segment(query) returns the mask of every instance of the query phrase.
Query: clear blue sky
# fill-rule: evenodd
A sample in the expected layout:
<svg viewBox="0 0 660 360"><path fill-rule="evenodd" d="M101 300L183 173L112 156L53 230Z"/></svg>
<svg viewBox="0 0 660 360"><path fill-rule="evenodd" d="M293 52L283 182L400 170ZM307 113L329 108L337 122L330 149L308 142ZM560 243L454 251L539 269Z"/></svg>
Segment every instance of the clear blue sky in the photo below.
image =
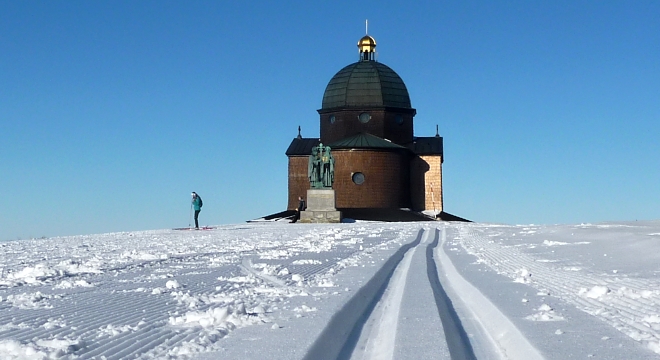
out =
<svg viewBox="0 0 660 360"><path fill-rule="evenodd" d="M318 137L321 100L327 82L342 67L357 60L357 40L365 34L364 21L369 18L369 32L378 42L378 60L394 69L406 82L416 114L415 135L434 136L436 123L445 141L444 185L445 211L477 221L511 223L567 223L660 218L660 1L522 1L491 2L382 1L185 1L2 1L0 5L0 240L35 237L166 228L188 225L190 192L195 190L204 198L203 224L235 223L284 210L287 197L287 159L284 152L301 125L303 137Z"/></svg>

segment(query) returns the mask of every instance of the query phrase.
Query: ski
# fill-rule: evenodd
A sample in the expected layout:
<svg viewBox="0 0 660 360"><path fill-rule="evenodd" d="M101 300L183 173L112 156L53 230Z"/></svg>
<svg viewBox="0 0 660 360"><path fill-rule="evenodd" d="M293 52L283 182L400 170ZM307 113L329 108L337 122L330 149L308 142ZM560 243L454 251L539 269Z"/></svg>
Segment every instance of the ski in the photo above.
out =
<svg viewBox="0 0 660 360"><path fill-rule="evenodd" d="M173 228L173 230L212 230L216 228L214 227L205 226L203 227L197 228L191 227L177 228Z"/></svg>

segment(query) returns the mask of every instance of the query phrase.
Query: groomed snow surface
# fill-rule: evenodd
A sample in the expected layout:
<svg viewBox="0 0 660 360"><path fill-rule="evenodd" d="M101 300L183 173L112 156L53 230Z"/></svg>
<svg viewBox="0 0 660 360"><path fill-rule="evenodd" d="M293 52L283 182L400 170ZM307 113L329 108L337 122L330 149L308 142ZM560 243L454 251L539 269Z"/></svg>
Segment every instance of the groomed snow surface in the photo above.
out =
<svg viewBox="0 0 660 360"><path fill-rule="evenodd" d="M449 223L353 223L329 225L292 224L276 222L238 224L197 231L161 230L0 242L0 359L468 359L660 359L660 221L638 222L567 225L513 225Z"/></svg>

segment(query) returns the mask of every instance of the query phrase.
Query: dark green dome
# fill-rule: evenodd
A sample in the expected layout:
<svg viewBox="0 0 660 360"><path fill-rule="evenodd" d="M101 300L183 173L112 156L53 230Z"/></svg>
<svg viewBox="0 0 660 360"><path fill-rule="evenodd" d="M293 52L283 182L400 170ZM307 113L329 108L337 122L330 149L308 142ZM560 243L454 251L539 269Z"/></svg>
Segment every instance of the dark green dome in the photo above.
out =
<svg viewBox="0 0 660 360"><path fill-rule="evenodd" d="M349 65L340 70L329 82L324 93L322 104L322 109L328 109L354 107L382 107L411 108L410 98L406 87L402 79L389 67L379 62L363 60Z"/></svg>

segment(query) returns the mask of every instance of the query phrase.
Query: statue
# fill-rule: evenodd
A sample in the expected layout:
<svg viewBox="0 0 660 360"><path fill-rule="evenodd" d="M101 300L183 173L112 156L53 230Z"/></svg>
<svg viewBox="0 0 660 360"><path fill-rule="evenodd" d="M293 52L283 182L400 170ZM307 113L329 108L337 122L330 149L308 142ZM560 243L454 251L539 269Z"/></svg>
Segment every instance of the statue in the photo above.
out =
<svg viewBox="0 0 660 360"><path fill-rule="evenodd" d="M334 159L331 154L331 148L328 146L326 146L323 153L321 157L322 167L322 180L323 186L327 188L331 188L334 181Z"/></svg>
<svg viewBox="0 0 660 360"><path fill-rule="evenodd" d="M309 156L308 165L308 176L310 183L311 188L322 188L321 181L321 165L319 151L318 147L314 147L312 150L312 155Z"/></svg>
<svg viewBox="0 0 660 360"><path fill-rule="evenodd" d="M308 176L310 183L310 187L313 189L318 189L331 188L334 180L334 159L331 154L331 148L320 143L320 144L312 149L312 153L309 157L308 164Z"/></svg>

